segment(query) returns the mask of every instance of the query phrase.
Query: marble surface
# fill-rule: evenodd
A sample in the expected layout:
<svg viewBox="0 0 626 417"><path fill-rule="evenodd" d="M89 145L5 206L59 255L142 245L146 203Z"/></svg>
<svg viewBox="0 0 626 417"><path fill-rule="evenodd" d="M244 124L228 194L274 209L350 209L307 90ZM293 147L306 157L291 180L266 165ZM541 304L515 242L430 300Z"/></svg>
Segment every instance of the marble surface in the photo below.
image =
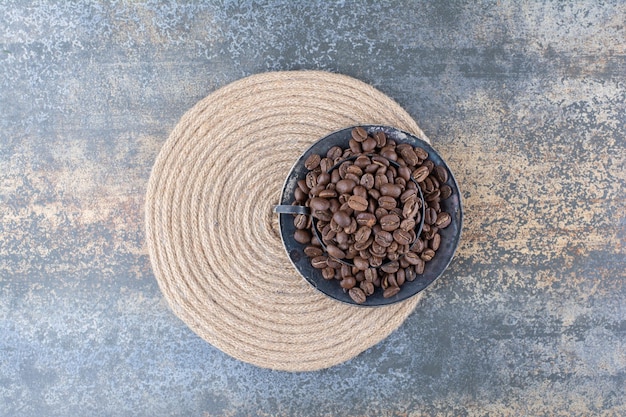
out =
<svg viewBox="0 0 626 417"><path fill-rule="evenodd" d="M358 416L487 415L614 416L626 414L626 211L626 5L620 1L539 2L431 2L279 1L143 2L79 0L73 2L8 0L0 3L0 416ZM184 112L215 89L249 74L289 69L319 69L346 74L370 83L399 102L417 121L452 168L463 191L465 214L464 234L456 258L401 327L387 339L348 362L323 371L304 373L273 372L236 361L198 338L168 309L154 278L144 242L143 201L150 170L161 145Z"/></svg>

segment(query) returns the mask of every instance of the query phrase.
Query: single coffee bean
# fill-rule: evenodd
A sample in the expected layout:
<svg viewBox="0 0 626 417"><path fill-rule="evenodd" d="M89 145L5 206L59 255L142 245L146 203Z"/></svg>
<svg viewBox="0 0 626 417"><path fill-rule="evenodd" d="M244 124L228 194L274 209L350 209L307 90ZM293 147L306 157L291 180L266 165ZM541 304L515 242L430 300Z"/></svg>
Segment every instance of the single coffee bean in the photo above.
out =
<svg viewBox="0 0 626 417"><path fill-rule="evenodd" d="M438 216L436 212L433 208L429 207L425 209L424 218L424 222L429 225L433 225L436 221Z"/></svg>
<svg viewBox="0 0 626 417"><path fill-rule="evenodd" d="M412 251L417 253L421 253L426 247L426 245L424 241L420 238L417 238L412 245Z"/></svg>
<svg viewBox="0 0 626 417"><path fill-rule="evenodd" d="M350 297L355 303L360 304L364 303L366 300L366 295L363 290L357 287L354 287L350 289L348 293Z"/></svg>
<svg viewBox="0 0 626 417"><path fill-rule="evenodd" d="M399 145L397 148L400 153L400 154L407 164L413 166L417 165L419 163L419 159L417 155L415 153L412 147L409 145L404 146L404 143L403 145Z"/></svg>
<svg viewBox="0 0 626 417"><path fill-rule="evenodd" d="M381 231L375 235L375 242L382 246L386 248L386 247L390 246L393 241L393 237L392 234L387 231L382 230L384 231Z"/></svg>
<svg viewBox="0 0 626 417"><path fill-rule="evenodd" d="M412 265L416 265L419 261L418 260L420 259L418 254L412 251L410 251L404 255L404 259Z"/></svg>
<svg viewBox="0 0 626 417"><path fill-rule="evenodd" d="M418 199L417 198L417 193L416 189L411 188L404 190L400 197L400 201L403 203L412 198Z"/></svg>
<svg viewBox="0 0 626 417"><path fill-rule="evenodd" d="M355 127L351 132L351 136L354 140L358 142L362 142L366 139L367 139L368 135L367 131L364 128L360 127Z"/></svg>
<svg viewBox="0 0 626 417"><path fill-rule="evenodd" d="M334 278L336 273L334 268L328 267L326 267L322 269L322 275L324 279L329 280Z"/></svg>
<svg viewBox="0 0 626 417"><path fill-rule="evenodd" d="M441 229L445 228L450 225L451 221L451 217L448 213L444 212L442 212L437 215L435 222L435 225Z"/></svg>
<svg viewBox="0 0 626 417"><path fill-rule="evenodd" d="M446 183L448 179L448 173L445 167L441 166L436 166L434 169L436 177L441 184Z"/></svg>
<svg viewBox="0 0 626 417"><path fill-rule="evenodd" d="M303 191L299 188L296 188L294 192L294 197L297 202L303 203L307 200L308 194Z"/></svg>
<svg viewBox="0 0 626 417"><path fill-rule="evenodd" d="M414 281L417 276L417 275L413 267L408 267L404 269L405 273L405 277L406 281L410 282Z"/></svg>
<svg viewBox="0 0 626 417"><path fill-rule="evenodd" d="M321 191L320 191L318 195L318 197L326 199L330 199L336 197L337 197L337 192L333 189L325 189Z"/></svg>
<svg viewBox="0 0 626 417"><path fill-rule="evenodd" d="M344 210L340 210L333 214L332 220L337 223L336 224L342 228L349 226L351 222L351 218L349 214L345 211Z"/></svg>
<svg viewBox="0 0 626 417"><path fill-rule="evenodd" d="M371 137L368 137L362 144L361 143L363 152L369 152L373 151L376 147L377 144L375 139Z"/></svg>
<svg viewBox="0 0 626 417"><path fill-rule="evenodd" d="M386 278L388 288L389 287L398 287L396 276L396 273L389 273Z"/></svg>
<svg viewBox="0 0 626 417"><path fill-rule="evenodd" d="M349 198L348 203L349 207L356 211L366 211L368 206L368 200L365 198L360 196L354 195Z"/></svg>
<svg viewBox="0 0 626 417"><path fill-rule="evenodd" d="M383 298L390 298L399 293L400 291L400 287L390 287L383 291Z"/></svg>
<svg viewBox="0 0 626 417"><path fill-rule="evenodd" d="M347 277L352 275L352 268L348 265L342 264L341 268L340 269L340 276L343 278Z"/></svg>
<svg viewBox="0 0 626 417"><path fill-rule="evenodd" d="M304 252L307 257L312 258L323 255L323 251L320 247L312 246L308 246L304 248Z"/></svg>
<svg viewBox="0 0 626 417"><path fill-rule="evenodd" d="M436 251L439 249L441 242L441 235L437 233L433 237L430 241L429 244L430 248L434 251Z"/></svg>
<svg viewBox="0 0 626 417"><path fill-rule="evenodd" d="M355 160L353 165L357 166L363 170L371 163L371 161L369 157L365 155L359 155Z"/></svg>
<svg viewBox="0 0 626 417"><path fill-rule="evenodd" d="M325 256L318 256L311 259L311 265L314 267L312 268L321 269L325 268L329 266L327 262L328 258Z"/></svg>
<svg viewBox="0 0 626 417"><path fill-rule="evenodd" d="M350 179L343 179L339 181L338 181L336 185L336 189L338 193L343 194L347 193L351 193L355 186L356 186L356 182Z"/></svg>
<svg viewBox="0 0 626 417"><path fill-rule="evenodd" d="M366 241L370 238L371 234L372 231L370 227L365 226L361 226L356 232L354 238L355 239L355 243L361 243Z"/></svg>
<svg viewBox="0 0 626 417"><path fill-rule="evenodd" d="M396 282L398 286L398 287L402 287L406 280L406 274L405 269L401 268L396 273Z"/></svg>
<svg viewBox="0 0 626 417"><path fill-rule="evenodd" d="M404 205L402 209L402 217L406 219L416 218L415 217L419 209L417 205L417 201L416 197L412 197L407 200L404 204Z"/></svg>
<svg viewBox="0 0 626 417"><path fill-rule="evenodd" d="M372 283L377 276L377 270L374 268L369 268L364 271L365 280Z"/></svg>
<svg viewBox="0 0 626 417"><path fill-rule="evenodd" d="M308 194L310 190L310 189L306 183L306 180L299 180L297 183L299 189L305 193L306 194Z"/></svg>
<svg viewBox="0 0 626 417"><path fill-rule="evenodd" d="M408 232L408 231L412 230L416 227L416 223L414 219L409 218L401 221L400 225L400 229L401 229Z"/></svg>
<svg viewBox="0 0 626 417"><path fill-rule="evenodd" d="M387 210L391 210L397 206L397 200L394 198L390 196L380 196L382 197L378 198L378 206Z"/></svg>
<svg viewBox="0 0 626 417"><path fill-rule="evenodd" d="M442 200L444 200L448 198L452 195L452 189L449 185L445 184L441 186L440 191L440 196Z"/></svg>
<svg viewBox="0 0 626 417"><path fill-rule="evenodd" d="M320 165L321 158L320 155L316 154L312 154L305 160L304 165L308 170L312 170L316 168Z"/></svg>
<svg viewBox="0 0 626 417"><path fill-rule="evenodd" d="M374 176L370 173L366 173L361 177L360 181L360 185L364 187L369 190L371 190L374 186L375 181Z"/></svg>
<svg viewBox="0 0 626 417"><path fill-rule="evenodd" d="M313 210L317 210L321 211L328 210L330 207L330 202L328 199L316 197L317 198L312 198L309 203L309 207Z"/></svg>
<svg viewBox="0 0 626 417"><path fill-rule="evenodd" d="M386 167L390 166L390 163L388 159L382 156L378 155L375 155L371 157L372 162L380 167Z"/></svg>
<svg viewBox="0 0 626 417"><path fill-rule="evenodd" d="M345 252L338 248L337 246L333 245L327 245L326 249L329 255L337 259L341 259L345 258Z"/></svg>
<svg viewBox="0 0 626 417"><path fill-rule="evenodd" d="M327 258L327 262L326 260L328 266L333 268L339 271L342 265L339 261L333 258Z"/></svg>
<svg viewBox="0 0 626 417"><path fill-rule="evenodd" d="M398 168L398 173L399 177L403 179L405 181L409 181L412 173L411 169L407 166L400 166L402 167Z"/></svg>
<svg viewBox="0 0 626 417"><path fill-rule="evenodd" d="M389 274L397 272L399 268L399 263L395 261L394 262L390 262L382 266L381 269L382 271L387 273Z"/></svg>
<svg viewBox="0 0 626 417"><path fill-rule="evenodd" d="M386 246L383 246L379 244L375 239L374 242L371 244L370 251L374 256L384 256L386 252Z"/></svg>
<svg viewBox="0 0 626 417"><path fill-rule="evenodd" d="M427 262L431 260L434 257L435 253L432 249L426 249L421 253L420 257L423 261Z"/></svg>
<svg viewBox="0 0 626 417"><path fill-rule="evenodd" d="M439 189L435 189L434 191L426 195L424 198L426 202L431 202L439 199L440 197L440 191Z"/></svg>
<svg viewBox="0 0 626 417"><path fill-rule="evenodd" d="M333 165L333 161L330 158L326 157L324 158L322 158L320 162L320 168L322 171L322 173L328 173L328 172Z"/></svg>
<svg viewBox="0 0 626 417"><path fill-rule="evenodd" d="M307 173L305 178L307 187L310 189L316 186L317 184L317 175L313 172L311 171Z"/></svg>
<svg viewBox="0 0 626 417"><path fill-rule="evenodd" d="M356 219L358 225L372 227L376 224L377 220L376 216L374 214L370 213L358 213Z"/></svg>
<svg viewBox="0 0 626 417"><path fill-rule="evenodd" d="M309 220L309 218L307 215L299 214L301 215L297 215L294 219L294 226L298 229L303 229L307 228Z"/></svg>
<svg viewBox="0 0 626 417"><path fill-rule="evenodd" d="M387 184L382 184L380 188L379 188L382 195L397 198L401 195L402 189L398 185L394 184L386 183Z"/></svg>
<svg viewBox="0 0 626 417"><path fill-rule="evenodd" d="M396 242L400 245L407 245L411 243L411 235L407 231L400 229L396 229L393 233L393 237Z"/></svg>
<svg viewBox="0 0 626 417"><path fill-rule="evenodd" d="M426 160L427 159L429 155L428 152L423 149L419 147L415 147L414 150L415 154L417 155L419 159L424 160Z"/></svg>
<svg viewBox="0 0 626 417"><path fill-rule="evenodd" d="M369 296L373 294L375 290L375 288L372 282L365 281L361 281L363 282L360 282L359 287L362 289L366 296Z"/></svg>
<svg viewBox="0 0 626 417"><path fill-rule="evenodd" d="M355 240L354 247L356 250L360 251L368 249L372 245L374 241L374 237L370 236L369 238L364 241L360 242Z"/></svg>
<svg viewBox="0 0 626 417"><path fill-rule="evenodd" d="M350 276L352 277L347 277L342 279L340 282L340 286L345 289L350 289L356 286L356 281L355 277Z"/></svg>
<svg viewBox="0 0 626 417"><path fill-rule="evenodd" d="M331 180L331 176L327 172L323 172L319 174L317 178L317 184L325 186L329 184Z"/></svg>
<svg viewBox="0 0 626 417"><path fill-rule="evenodd" d="M412 175L414 180L419 183L423 182L427 177L428 177L429 173L428 167L427 167L423 165L422 166L413 171Z"/></svg>
<svg viewBox="0 0 626 417"><path fill-rule="evenodd" d="M424 273L425 267L425 263L422 259L418 257L417 260L417 261L414 265L415 273L419 275L421 275Z"/></svg>
<svg viewBox="0 0 626 417"><path fill-rule="evenodd" d="M358 225L355 218L352 217L350 223L350 225L344 228L344 231L347 233L351 235L355 233L357 230L358 229Z"/></svg>
<svg viewBox="0 0 626 417"><path fill-rule="evenodd" d="M302 244L306 244L310 243L311 239L311 233L307 230L297 229L294 233L294 238L297 242Z"/></svg>
<svg viewBox="0 0 626 417"><path fill-rule="evenodd" d="M388 159L388 160L395 161L399 158L396 152L391 147L390 149L388 145L387 146L382 149L381 148L380 155L384 157Z"/></svg>
<svg viewBox="0 0 626 417"><path fill-rule="evenodd" d="M332 146L328 151L326 155L329 159L333 161L338 158L342 156L343 152L343 150L338 146Z"/></svg>
<svg viewBox="0 0 626 417"><path fill-rule="evenodd" d="M316 218L323 221L330 222L332 218L332 213L328 210L312 210L312 216Z"/></svg>
<svg viewBox="0 0 626 417"><path fill-rule="evenodd" d="M380 219L380 224L383 230L389 232L393 231L399 228L400 224L400 217L397 216L399 215L393 214L389 214L384 216Z"/></svg>

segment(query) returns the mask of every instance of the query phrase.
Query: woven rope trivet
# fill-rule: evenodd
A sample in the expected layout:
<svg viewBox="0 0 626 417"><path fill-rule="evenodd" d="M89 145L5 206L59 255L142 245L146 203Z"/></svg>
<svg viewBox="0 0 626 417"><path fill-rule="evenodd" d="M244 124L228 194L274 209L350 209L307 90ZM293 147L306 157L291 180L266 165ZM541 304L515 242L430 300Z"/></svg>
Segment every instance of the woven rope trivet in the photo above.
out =
<svg viewBox="0 0 626 417"><path fill-rule="evenodd" d="M397 103L369 85L346 76L316 71L293 71L254 75L223 87L199 102L183 116L164 145L153 167L146 196L146 237L154 272L161 290L176 315L204 340L237 359L266 368L294 371L322 369L350 359L385 338L403 322L419 301L419 296L391 306L370 308L352 306L327 298L309 285L291 265L280 238L277 218L271 208L278 203L283 183L294 162L309 145L332 131L356 124L381 124L395 126L428 140L414 121Z"/></svg>

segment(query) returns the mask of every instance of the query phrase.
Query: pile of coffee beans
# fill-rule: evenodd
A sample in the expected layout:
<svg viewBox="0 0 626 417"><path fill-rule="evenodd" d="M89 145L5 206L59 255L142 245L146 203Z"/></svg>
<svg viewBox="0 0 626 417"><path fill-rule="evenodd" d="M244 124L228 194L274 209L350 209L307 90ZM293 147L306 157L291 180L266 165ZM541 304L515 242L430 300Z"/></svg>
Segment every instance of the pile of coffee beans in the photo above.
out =
<svg viewBox="0 0 626 417"><path fill-rule="evenodd" d="M440 201L449 198L453 191L448 184L448 172L444 166L435 166L424 149L405 143L397 143L380 131L370 134L363 128L357 127L352 130L348 148L333 147L324 155L313 154L306 159L305 166L308 171L305 178L299 181L295 190L293 204L308 206L312 215L296 214L294 240L305 245L304 252L309 258L313 267L320 270L325 280L335 279L356 303L362 303L380 287L384 297L388 298L397 294L405 282L411 281L424 272L425 264L433 258L441 243L439 231L451 223L451 215L441 210ZM417 236L424 212L421 233Z"/></svg>

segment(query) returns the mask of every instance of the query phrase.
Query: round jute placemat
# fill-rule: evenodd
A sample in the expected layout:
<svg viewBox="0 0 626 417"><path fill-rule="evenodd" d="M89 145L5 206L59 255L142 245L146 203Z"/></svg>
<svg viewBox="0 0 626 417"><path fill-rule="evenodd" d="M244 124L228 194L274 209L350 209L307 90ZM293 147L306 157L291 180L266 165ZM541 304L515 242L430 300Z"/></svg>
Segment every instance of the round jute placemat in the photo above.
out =
<svg viewBox="0 0 626 417"><path fill-rule="evenodd" d="M350 77L318 71L291 71L259 74L236 81L214 92L199 102L183 116L160 151L152 171L146 195L146 237L153 269L161 290L175 314L203 339L232 357L265 368L293 371L318 370L350 359L385 338L403 322L419 302L419 296L391 306L369 308L348 305L328 298L309 285L291 265L280 238L277 217L271 210L278 202L284 181L295 161L315 141L333 131L357 124L380 124L394 126L428 140L412 118L394 101L371 86Z"/></svg>

